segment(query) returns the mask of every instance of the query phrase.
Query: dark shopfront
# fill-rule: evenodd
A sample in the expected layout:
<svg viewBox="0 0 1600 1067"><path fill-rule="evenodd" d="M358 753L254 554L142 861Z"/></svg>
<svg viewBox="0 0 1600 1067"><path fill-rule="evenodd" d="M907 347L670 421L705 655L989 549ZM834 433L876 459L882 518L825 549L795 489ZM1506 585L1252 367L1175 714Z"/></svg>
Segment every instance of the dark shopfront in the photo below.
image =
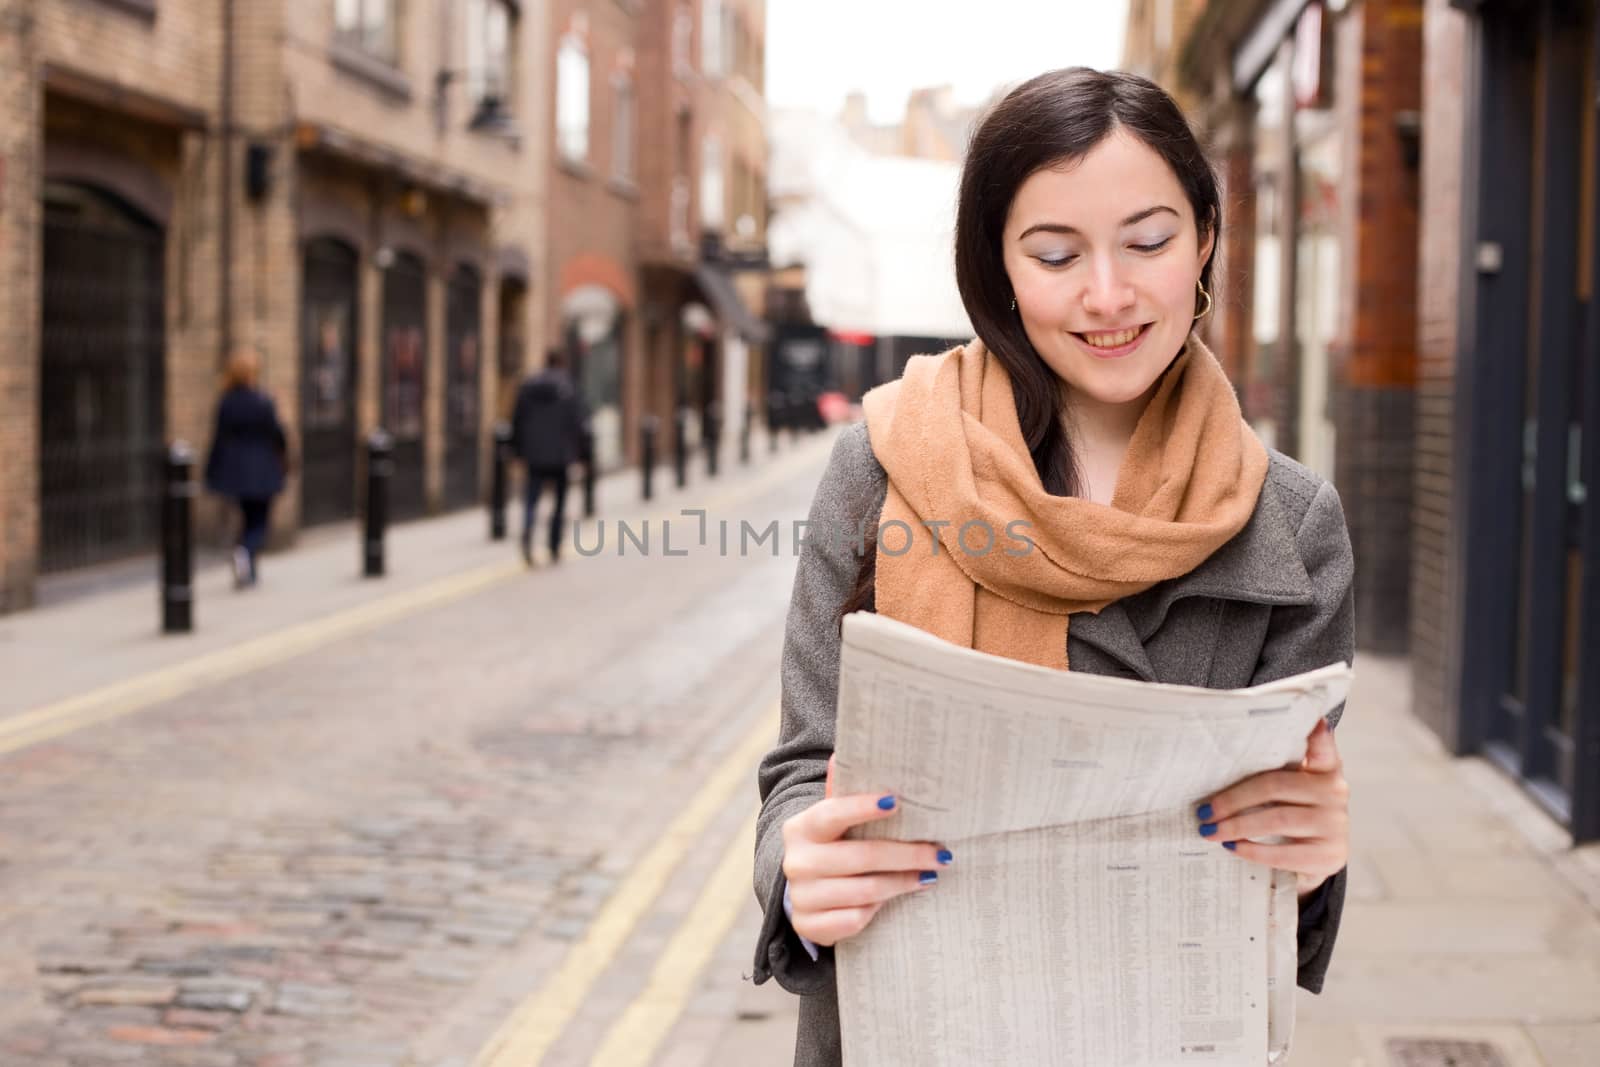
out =
<svg viewBox="0 0 1600 1067"><path fill-rule="evenodd" d="M1480 751L1523 784L1549 812L1569 826L1576 842L1600 839L1600 511L1587 494L1600 468L1600 234L1600 139L1596 135L1596 90L1600 74L1600 24L1592 0L1458 4L1477 13L1471 48L1476 82L1470 102L1467 207L1477 215L1466 236L1455 406L1459 616L1456 678L1460 696L1454 743L1459 752Z"/></svg>

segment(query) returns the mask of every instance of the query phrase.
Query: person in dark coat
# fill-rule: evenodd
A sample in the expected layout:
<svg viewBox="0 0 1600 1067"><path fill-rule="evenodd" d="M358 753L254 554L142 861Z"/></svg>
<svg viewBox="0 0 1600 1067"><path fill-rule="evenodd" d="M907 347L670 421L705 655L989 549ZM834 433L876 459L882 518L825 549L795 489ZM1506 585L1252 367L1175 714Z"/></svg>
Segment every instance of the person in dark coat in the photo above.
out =
<svg viewBox="0 0 1600 1067"><path fill-rule="evenodd" d="M235 583L240 588L254 585L258 575L258 558L265 542L272 499L283 489L288 469L287 438L272 399L258 388L260 358L252 349L241 349L230 359L223 393L218 403L214 435L205 470L205 486L211 491L234 500L241 514L241 527L234 551Z"/></svg>
<svg viewBox="0 0 1600 1067"><path fill-rule="evenodd" d="M524 505L521 546L525 561L532 566L532 539L538 503L546 484L551 486L555 497L548 541L551 562L559 562L569 465L584 457L588 409L566 368L565 352L553 348L547 353L546 366L526 379L518 390L512 421L512 440L515 454L525 466Z"/></svg>

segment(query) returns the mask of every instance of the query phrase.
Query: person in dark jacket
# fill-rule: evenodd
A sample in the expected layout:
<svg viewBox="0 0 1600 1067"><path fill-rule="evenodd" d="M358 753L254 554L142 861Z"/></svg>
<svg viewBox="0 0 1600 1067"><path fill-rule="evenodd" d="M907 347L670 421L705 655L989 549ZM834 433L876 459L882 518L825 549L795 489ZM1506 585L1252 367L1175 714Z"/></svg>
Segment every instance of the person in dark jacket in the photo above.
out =
<svg viewBox="0 0 1600 1067"><path fill-rule="evenodd" d="M553 488L554 502L548 541L551 563L559 562L569 465L584 456L588 414L587 407L567 371L565 353L556 347L548 351L545 367L525 380L519 389L512 419L512 439L515 453L525 466L524 505L521 546L525 561L532 566L532 539L538 502L547 483Z"/></svg>
<svg viewBox="0 0 1600 1067"><path fill-rule="evenodd" d="M235 583L240 588L254 585L258 575L258 557L265 543L272 500L283 488L287 472L287 438L272 399L258 388L260 360L256 351L246 348L235 353L229 361L223 393L218 403L214 435L205 470L206 488L234 500L241 514L241 528L234 552Z"/></svg>

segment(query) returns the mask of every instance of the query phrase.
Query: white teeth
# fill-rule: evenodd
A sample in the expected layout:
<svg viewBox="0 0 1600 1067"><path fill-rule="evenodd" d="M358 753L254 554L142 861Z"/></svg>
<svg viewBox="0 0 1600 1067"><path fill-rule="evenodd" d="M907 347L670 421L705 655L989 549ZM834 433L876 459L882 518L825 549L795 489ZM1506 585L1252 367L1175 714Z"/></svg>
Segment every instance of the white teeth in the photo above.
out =
<svg viewBox="0 0 1600 1067"><path fill-rule="evenodd" d="M1083 335L1088 343L1095 347L1106 348L1115 348L1130 342L1139 335L1141 328L1135 328L1113 333L1087 333Z"/></svg>

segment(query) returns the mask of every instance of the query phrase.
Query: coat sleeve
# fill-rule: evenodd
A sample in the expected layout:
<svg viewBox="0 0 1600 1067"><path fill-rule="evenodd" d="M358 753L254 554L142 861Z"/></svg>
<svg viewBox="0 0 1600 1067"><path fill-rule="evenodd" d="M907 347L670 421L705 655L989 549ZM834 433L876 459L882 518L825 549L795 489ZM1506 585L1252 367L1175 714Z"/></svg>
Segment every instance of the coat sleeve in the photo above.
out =
<svg viewBox="0 0 1600 1067"><path fill-rule="evenodd" d="M864 423L846 428L837 441L810 508L787 617L781 667L781 725L778 743L761 761L758 776L762 804L758 822L754 875L755 894L765 910L751 976L758 985L773 976L788 991L803 994L821 991L831 980L834 960L831 948L822 948L816 961L811 960L785 915L782 824L823 797L827 761L833 751L840 651L838 614L854 586L859 567L859 532L876 519L886 487L884 475L871 451Z"/></svg>
<svg viewBox="0 0 1600 1067"><path fill-rule="evenodd" d="M1296 540L1314 592L1309 604L1274 607L1267 636L1252 684L1260 684L1338 662L1352 663L1354 654L1353 553L1338 493L1330 482L1311 490L1311 500L1300 522ZM1342 914L1348 870L1343 868L1301 904L1297 984L1313 993L1321 992ZM1327 715L1330 726L1337 727L1345 708L1342 704Z"/></svg>
<svg viewBox="0 0 1600 1067"><path fill-rule="evenodd" d="M225 445L224 438L224 404L219 399L213 421L212 439L207 453L203 480L206 487L214 492L218 491Z"/></svg>

